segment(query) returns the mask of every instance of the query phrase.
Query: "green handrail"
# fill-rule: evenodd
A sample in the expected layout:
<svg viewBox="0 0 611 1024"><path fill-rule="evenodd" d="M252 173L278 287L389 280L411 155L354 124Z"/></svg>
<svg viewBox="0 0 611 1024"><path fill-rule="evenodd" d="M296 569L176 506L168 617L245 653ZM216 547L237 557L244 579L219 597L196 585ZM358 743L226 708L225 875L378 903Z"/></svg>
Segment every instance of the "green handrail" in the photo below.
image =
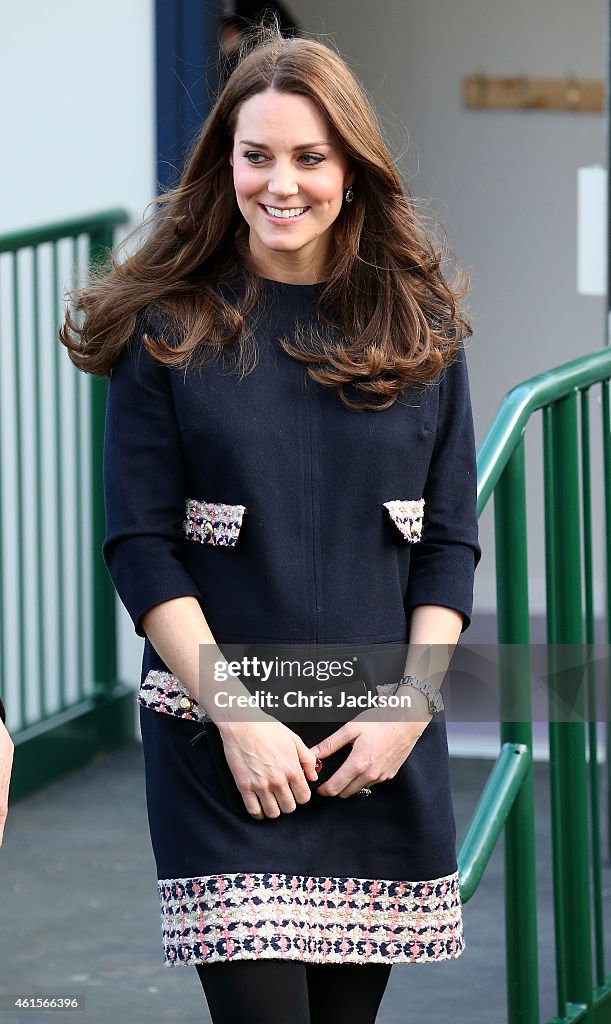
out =
<svg viewBox="0 0 611 1024"><path fill-rule="evenodd" d="M84 235L98 234L102 232L108 234L111 239L114 228L128 221L129 217L126 210L118 208L91 215L68 219L32 228L23 229L0 236L0 253L16 252L22 249Z"/></svg>
<svg viewBox="0 0 611 1024"><path fill-rule="evenodd" d="M108 380L81 374L71 365L56 333L64 315L63 291L85 280L91 266L112 250L115 228L129 220L126 210L116 209L8 233L0 237L0 253L7 264L9 284L4 315L8 324L5 340L7 351L4 382L14 397L14 411L7 404L0 412L0 431L5 429L15 449L15 506L0 500L0 575L5 568L3 513L9 508L11 530L18 556L15 568L12 643L11 697L7 710L15 746L19 748L10 785L13 800L83 764L98 751L116 746L133 736L133 695L117 678L114 590L100 554L105 531L101 456ZM5 692L9 669L8 614L0 592L0 692ZM25 555L26 537L34 550L28 563ZM35 594L34 616L30 615L29 594ZM54 400L42 401L51 387ZM27 465L33 465L32 480L26 475ZM54 505L50 525L47 512Z"/></svg>
<svg viewBox="0 0 611 1024"><path fill-rule="evenodd" d="M572 390L582 390L611 377L611 347L606 347L561 366L556 369L544 372L516 386L507 393L479 449L477 458L478 478L478 490L477 511L481 514L497 483L530 418L534 412L568 395Z"/></svg>
<svg viewBox="0 0 611 1024"><path fill-rule="evenodd" d="M481 795L461 845L458 861L461 900L465 904L477 889L498 839L502 832L518 792L523 782L531 761L531 752L524 744L504 744Z"/></svg>
<svg viewBox="0 0 611 1024"><path fill-rule="evenodd" d="M518 384L505 396L478 452L478 516L494 494L497 577L497 615L500 650L501 750L459 849L458 861L461 896L465 902L474 894L501 831L505 837L505 906L508 1024L539 1024L534 808L529 647L530 642L524 441L527 428L536 412L542 412L544 451L545 537L547 588L546 600L549 655L553 663L556 644L594 643L591 474L588 392L593 385L602 385L604 476L606 507L606 567L609 596L611 573L611 348L606 347ZM611 975L604 972L599 798L595 721L585 727L585 708L580 708L584 721L550 722L550 767L558 1016L549 1024L611 1024ZM588 671L588 710L591 720L595 712L593 679ZM505 713L509 696L517 719L509 722ZM608 596L607 632L611 641L611 600ZM511 665L505 655L505 645L511 645Z"/></svg>

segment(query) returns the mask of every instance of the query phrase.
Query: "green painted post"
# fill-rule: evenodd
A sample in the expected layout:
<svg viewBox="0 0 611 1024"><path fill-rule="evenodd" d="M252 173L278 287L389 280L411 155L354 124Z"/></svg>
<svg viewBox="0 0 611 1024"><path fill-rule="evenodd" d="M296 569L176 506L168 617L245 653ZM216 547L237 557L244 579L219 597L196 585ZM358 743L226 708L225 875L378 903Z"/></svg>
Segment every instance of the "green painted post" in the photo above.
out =
<svg viewBox="0 0 611 1024"><path fill-rule="evenodd" d="M76 556L77 571L75 583L76 589L76 663L78 667L77 686L79 699L85 698L86 682L90 676L90 670L85 642L85 618L84 567L89 554L85 549L85 527L83 519L83 494L85 487L83 467L87 430L83 414L83 387L86 383L83 379L83 374L72 366L70 398L74 414L74 431L71 439L75 468L75 532L72 541ZM71 241L71 251L72 287L77 287L79 283L79 265L78 236L74 236Z"/></svg>
<svg viewBox="0 0 611 1024"><path fill-rule="evenodd" d="M105 535L105 518L103 476L103 447L106 403L108 392L108 378L91 377L91 433L92 501L93 593L94 642L93 662L95 690L101 694L107 693L118 675L115 600L114 590L102 556L102 546ZM113 242L112 227L104 227L90 233L90 264L105 261Z"/></svg>
<svg viewBox="0 0 611 1024"><path fill-rule="evenodd" d="M592 853L593 900L596 980L599 986L605 983L605 970L602 874L599 775L597 752L597 723L596 670L591 658L588 658L587 682L588 690L587 716L588 720L588 759L590 791L590 818ZM585 592L585 617L586 643L590 649L595 643L594 593L592 539L591 462L590 437L589 392L585 389L581 394L581 441L583 548Z"/></svg>
<svg viewBox="0 0 611 1024"><path fill-rule="evenodd" d="M556 986L558 1017L564 1018L567 1000L565 984L566 945L565 940L566 929L564 895L566 872L564 864L563 823L560 811L560 799L561 783L558 760L554 755L553 724L548 725L550 749L551 835L555 932ZM553 570L557 548L555 506L558 499L555 490L556 483L554 473L554 444L552 414L552 406L543 409L543 443L544 465L546 577L548 639L555 634L555 624L557 620L557 595L553 580Z"/></svg>
<svg viewBox="0 0 611 1024"><path fill-rule="evenodd" d="M44 511L47 505L44 492L43 457L45 442L42 420L43 396L43 359L41 345L40 275L39 249L35 246L32 250L32 330L34 369L33 373L35 399L32 414L35 443L35 481L36 507L34 514L36 525L36 537L35 541L36 559L35 571L36 609L37 678L38 698L42 716L46 713L48 694L48 678L49 674L45 646L46 621L45 612L45 596L44 526Z"/></svg>
<svg viewBox="0 0 611 1024"><path fill-rule="evenodd" d="M21 288L19 258L19 253L15 252L12 257L12 283L14 363L14 385L15 403L14 440L17 457L17 492L18 510L25 510L28 506L25 488L24 467L23 414L23 370L21 346L21 323L20 308ZM24 529L22 513L15 516L15 530L14 543L19 554L18 561L18 599L19 620L18 641L19 649L18 662L20 713L20 727L29 724L26 711L27 657L27 650L31 640L27 625L26 581L24 551Z"/></svg>
<svg viewBox="0 0 611 1024"><path fill-rule="evenodd" d="M58 343L53 349L53 382L56 399L54 410L56 498L57 503L55 544L58 569L55 597L58 620L58 686L61 709L67 707L66 688L67 663L65 634L66 614L66 598L63 569L64 560L65 485L62 452L62 415L60 357L64 358L64 350ZM56 328L59 329L63 311L60 306L60 288L58 244L55 240L52 244L52 263L51 294Z"/></svg>
<svg viewBox="0 0 611 1024"><path fill-rule="evenodd" d="M516 797L505 827L505 908L508 1024L539 1024L538 963L536 897L534 800L529 652L529 619L524 442L522 437L518 442L497 483L494 494L495 532L497 572L497 616L501 661L501 742L523 745L529 752L529 761L520 790ZM506 720L510 705L515 721Z"/></svg>
<svg viewBox="0 0 611 1024"><path fill-rule="evenodd" d="M607 630L607 643L611 645L611 397L610 393L611 383L608 378L602 382L602 426L605 504L605 542L607 590L606 595ZM606 735L607 763L607 841L609 857L611 855L611 722L607 722ZM608 683L607 706L611 706L611 679Z"/></svg>
<svg viewBox="0 0 611 1024"><path fill-rule="evenodd" d="M585 732L583 721L550 721L550 752L553 810L555 821L554 837L562 853L557 863L559 876L555 881L558 902L562 904L562 914L556 928L562 944L562 961L559 966L564 980L564 996L569 1002L592 1007L593 991L589 868L590 858L587 809L588 803ZM553 659L556 644L583 644L582 623L580 540L580 490L577 421L577 391L551 406L545 440L551 472L547 478L552 488L546 503L553 518L553 541L547 549L552 560L548 575L548 584L554 591L554 617L548 619L548 640ZM563 699L574 697L577 711L586 714L576 698L583 681L582 674L572 682L564 672Z"/></svg>

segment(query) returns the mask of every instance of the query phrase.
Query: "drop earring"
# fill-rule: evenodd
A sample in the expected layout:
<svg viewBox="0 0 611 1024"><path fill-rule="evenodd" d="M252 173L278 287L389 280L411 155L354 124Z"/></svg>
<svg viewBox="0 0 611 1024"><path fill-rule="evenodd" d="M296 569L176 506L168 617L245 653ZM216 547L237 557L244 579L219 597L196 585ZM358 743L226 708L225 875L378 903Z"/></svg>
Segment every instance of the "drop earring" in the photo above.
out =
<svg viewBox="0 0 611 1024"><path fill-rule="evenodd" d="M353 202L354 194L352 186L349 186L345 191L344 198L346 203Z"/></svg>

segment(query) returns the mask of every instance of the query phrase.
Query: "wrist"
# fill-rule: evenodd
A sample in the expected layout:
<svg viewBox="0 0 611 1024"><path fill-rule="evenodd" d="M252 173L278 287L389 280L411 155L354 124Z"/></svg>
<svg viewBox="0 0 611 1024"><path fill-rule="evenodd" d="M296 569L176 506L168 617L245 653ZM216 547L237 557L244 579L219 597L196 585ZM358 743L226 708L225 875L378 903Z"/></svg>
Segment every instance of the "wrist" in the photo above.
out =
<svg viewBox="0 0 611 1024"><path fill-rule="evenodd" d="M400 684L397 689L396 694L407 694L410 700L409 709L409 722L418 721L430 721L433 716L430 710L427 697L419 690L408 684Z"/></svg>
<svg viewBox="0 0 611 1024"><path fill-rule="evenodd" d="M234 735L243 732L244 729L254 724L277 722L272 716L262 713L255 716L252 709L244 710L245 718L236 717L235 713L230 717L217 718L214 722L222 736Z"/></svg>
<svg viewBox="0 0 611 1024"><path fill-rule="evenodd" d="M430 684L425 680L410 674L405 674L399 682L397 689L408 689L411 694L419 694L427 703L428 711L432 717L444 710L444 704L440 689Z"/></svg>

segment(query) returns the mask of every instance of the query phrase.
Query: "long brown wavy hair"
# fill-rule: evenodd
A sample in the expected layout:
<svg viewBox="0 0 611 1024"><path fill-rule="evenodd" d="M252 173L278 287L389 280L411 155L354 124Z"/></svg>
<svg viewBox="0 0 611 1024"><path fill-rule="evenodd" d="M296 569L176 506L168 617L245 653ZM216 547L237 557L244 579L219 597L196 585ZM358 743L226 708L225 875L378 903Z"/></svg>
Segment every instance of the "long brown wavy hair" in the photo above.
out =
<svg viewBox="0 0 611 1024"><path fill-rule="evenodd" d="M162 316L163 332L142 337L146 349L166 366L183 366L208 362L229 346L241 373L249 372L256 360L251 314L257 307L263 284L248 268L248 227L237 205L229 160L239 108L251 96L269 89L307 96L325 116L355 171L353 203L344 204L332 227L334 242L330 274L319 296L316 326L280 341L287 354L306 365L308 374L319 383L336 389L347 408L385 409L394 403L405 386L429 383L457 357L459 342L473 332L460 302L471 284L456 267L451 285L443 277L442 264L451 261L447 237L441 245L429 233L395 167L368 97L344 61L327 44L308 38L283 38L277 25L257 25L242 44L241 59L218 96L194 146L178 186L153 199L154 214L128 235L103 266L94 267L89 284L66 294L74 309L67 308L60 338L77 368L95 375L107 375L135 329L139 312L152 305ZM237 274L242 284L234 304L219 292L219 283L227 273ZM147 236L128 256L118 259L140 233ZM359 403L348 397L349 387L355 387Z"/></svg>

